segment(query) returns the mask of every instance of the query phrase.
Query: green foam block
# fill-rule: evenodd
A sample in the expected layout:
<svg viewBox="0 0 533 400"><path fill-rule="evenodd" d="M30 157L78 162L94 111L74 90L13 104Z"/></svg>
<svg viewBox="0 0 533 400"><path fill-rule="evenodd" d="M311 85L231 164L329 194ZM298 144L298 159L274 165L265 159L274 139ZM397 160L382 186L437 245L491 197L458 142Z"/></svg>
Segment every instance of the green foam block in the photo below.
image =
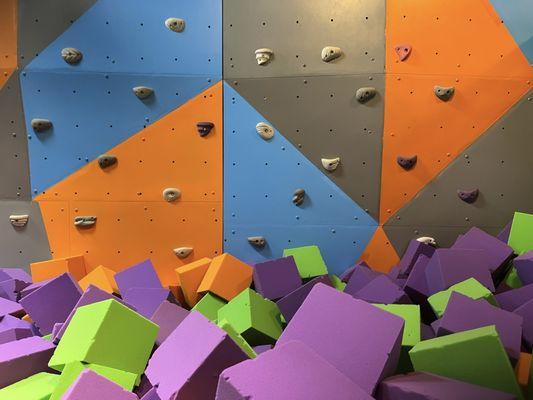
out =
<svg viewBox="0 0 533 400"><path fill-rule="evenodd" d="M251 358L257 357L257 355L251 346L246 341L233 327L226 319L221 319L223 320L218 321L217 325L226 332L245 353Z"/></svg>
<svg viewBox="0 0 533 400"><path fill-rule="evenodd" d="M211 293L206 293L198 302L192 309L197 311L204 315L208 319L215 323L217 322L217 314L219 309L223 307L226 303L226 301Z"/></svg>
<svg viewBox="0 0 533 400"><path fill-rule="evenodd" d="M280 312L276 304L271 301L264 298L259 294L253 290L248 288L243 291L218 311L218 320L226 319L233 327L250 345L254 346L264 344L273 344L280 337L282 330L280 320Z"/></svg>
<svg viewBox="0 0 533 400"><path fill-rule="evenodd" d="M496 299L490 291L478 281L474 278L470 278L458 283L443 291L436 293L428 298L428 301L436 315L440 318L443 314L445 310L452 292L457 292L475 300L484 299L494 306L499 307Z"/></svg>
<svg viewBox="0 0 533 400"><path fill-rule="evenodd" d="M342 292L343 292L346 286L346 283L342 282L342 280L337 276L333 274L330 274L329 277L333 287Z"/></svg>
<svg viewBox="0 0 533 400"><path fill-rule="evenodd" d="M159 327L139 314L115 300L111 299L78 308L49 362L49 366L57 370L62 370L65 365L77 361L104 366L136 374L142 374L154 345Z"/></svg>
<svg viewBox="0 0 533 400"><path fill-rule="evenodd" d="M304 279L311 278L327 274L327 267L317 246L314 245L308 246L286 249L283 252L283 257L293 256L295 262L297 266L300 276Z"/></svg>
<svg viewBox="0 0 533 400"><path fill-rule="evenodd" d="M515 289L519 288L523 286L523 283L522 283L515 267L512 267L506 275L504 280L505 284L514 289Z"/></svg>
<svg viewBox="0 0 533 400"><path fill-rule="evenodd" d="M519 255L523 254L530 250L533 250L533 214L515 212L512 223L508 241L508 245Z"/></svg>
<svg viewBox="0 0 533 400"><path fill-rule="evenodd" d="M0 390L0 399L5 400L49 400L50 397L59 380L59 375L41 372L4 388Z"/></svg>
<svg viewBox="0 0 533 400"><path fill-rule="evenodd" d="M509 359L496 330L495 325L483 327L423 341L414 346L409 353L415 370L427 372L513 394L519 399L523 399L522 394Z"/></svg>

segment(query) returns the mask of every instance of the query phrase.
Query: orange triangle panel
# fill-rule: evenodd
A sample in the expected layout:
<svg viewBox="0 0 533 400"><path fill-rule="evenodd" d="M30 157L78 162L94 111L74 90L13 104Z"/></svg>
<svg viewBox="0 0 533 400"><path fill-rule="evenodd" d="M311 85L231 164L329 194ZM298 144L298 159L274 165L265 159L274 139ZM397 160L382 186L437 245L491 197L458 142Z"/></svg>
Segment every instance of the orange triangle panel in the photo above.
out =
<svg viewBox="0 0 533 400"><path fill-rule="evenodd" d="M399 257L381 226L379 226L376 230L372 238L363 253L360 260L368 263L371 267L374 270L386 273L400 261Z"/></svg>

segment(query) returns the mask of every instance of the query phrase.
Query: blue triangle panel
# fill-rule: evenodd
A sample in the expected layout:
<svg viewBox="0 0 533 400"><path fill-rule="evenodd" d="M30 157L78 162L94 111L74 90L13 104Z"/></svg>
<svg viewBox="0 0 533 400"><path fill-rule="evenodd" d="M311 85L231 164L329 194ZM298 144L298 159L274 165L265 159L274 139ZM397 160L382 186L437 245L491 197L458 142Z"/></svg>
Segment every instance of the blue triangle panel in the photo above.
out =
<svg viewBox="0 0 533 400"><path fill-rule="evenodd" d="M150 75L85 73L71 73L36 71L26 71L21 74L22 92L28 137L30 162L30 175L33 195L38 194L82 167L88 162L120 143L216 83L216 78L163 76ZM52 129L42 132L34 132L31 126L31 121L36 118L49 119L53 125ZM142 101L134 95L132 88L137 86L146 86L154 89L154 95Z"/></svg>
<svg viewBox="0 0 533 400"><path fill-rule="evenodd" d="M78 19L75 23L44 50L29 64L28 69L64 69L80 71L97 71L214 76L221 77L222 69L222 5L220 0L201 0L187 1L165 0L101 0ZM77 65L69 65L61 58L61 50L67 47L79 49L83 54L83 60ZM185 29L180 33L169 30L165 25L165 20L174 17L185 20Z"/></svg>
<svg viewBox="0 0 533 400"><path fill-rule="evenodd" d="M256 123L263 122L270 123L231 87L224 84L224 218L225 250L248 262L256 262L281 255L284 248L312 244L319 245L331 272L341 272L358 259L375 230L378 223L373 219L292 145L281 133L276 130L273 139L266 141L256 133ZM246 241L248 236L264 236L269 244L262 250L257 250ZM292 203L293 192L300 188L305 190L306 196L302 205L297 206Z"/></svg>

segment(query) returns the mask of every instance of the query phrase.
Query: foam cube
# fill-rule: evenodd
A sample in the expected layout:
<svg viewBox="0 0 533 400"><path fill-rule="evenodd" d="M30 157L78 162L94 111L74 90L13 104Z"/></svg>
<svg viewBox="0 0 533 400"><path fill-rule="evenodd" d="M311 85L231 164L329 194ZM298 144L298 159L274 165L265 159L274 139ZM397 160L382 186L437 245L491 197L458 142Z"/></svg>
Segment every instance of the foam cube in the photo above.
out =
<svg viewBox="0 0 533 400"><path fill-rule="evenodd" d="M519 288L523 286L517 271L515 267L513 266L508 272L504 279L503 284L504 284L508 287L513 288Z"/></svg>
<svg viewBox="0 0 533 400"><path fill-rule="evenodd" d="M49 363L50 367L61 371L64 365L76 361L101 365L137 374L142 373L152 350L158 331L158 326L115 300L106 300L100 302L83 306L77 309Z"/></svg>
<svg viewBox="0 0 533 400"><path fill-rule="evenodd" d="M227 333L212 323L201 314L193 310L153 354L146 369L145 373L149 380L157 389L157 393L161 399L168 399L175 394L177 398L206 399L213 399L215 396L218 377L223 370L248 358L235 342L231 339Z"/></svg>
<svg viewBox="0 0 533 400"><path fill-rule="evenodd" d="M520 212L515 212L511 227L508 241L508 245L513 249L516 254L520 255L528 251L533 250L533 214L522 213Z"/></svg>
<svg viewBox="0 0 533 400"><path fill-rule="evenodd" d="M311 291L278 340L277 346L293 340L301 341L329 362L369 394L373 392L377 384L383 377L391 375L395 369L399 358L403 333L404 320L388 312L319 283Z"/></svg>
<svg viewBox="0 0 533 400"><path fill-rule="evenodd" d="M29 284L33 282L31 276L24 270L20 268L0 268L0 281L2 281L12 279L18 280L27 284Z"/></svg>
<svg viewBox="0 0 533 400"><path fill-rule="evenodd" d="M284 249L283 253L283 257L293 256L295 262L297 266L301 278L306 279L324 275L328 273L326 265L319 250L318 246L313 245L311 246L306 246L288 249Z"/></svg>
<svg viewBox="0 0 533 400"><path fill-rule="evenodd" d="M27 313L35 323L39 330L43 335L47 335L51 333L55 323L65 321L73 309L80 298L82 293L78 285L73 279L69 273L64 273L48 282L44 285L21 299L20 303L24 308Z"/></svg>
<svg viewBox="0 0 533 400"><path fill-rule="evenodd" d="M23 270L19 268L0 268L0 297L10 300L14 301L18 301L20 298L22 290L31 284L32 280L30 276Z"/></svg>
<svg viewBox="0 0 533 400"><path fill-rule="evenodd" d="M346 283L348 282L355 270L359 268L360 267L368 269L370 269L369 265L364 261L361 261L354 265L355 266L350 267L346 270L339 276L342 281Z"/></svg>
<svg viewBox="0 0 533 400"><path fill-rule="evenodd" d="M480 299L484 299L491 304L498 307L498 303L492 293L484 286L474 278L470 278L458 283L441 292L436 293L428 298L428 301L437 317L441 317L445 310L452 292L456 292L475 300Z"/></svg>
<svg viewBox="0 0 533 400"><path fill-rule="evenodd" d="M53 279L52 277L51 279L46 280L30 284L20 291L20 298L26 297L26 296L45 285Z"/></svg>
<svg viewBox="0 0 533 400"><path fill-rule="evenodd" d="M368 268L359 266L355 268L350 277L344 290L344 292L349 294L354 295L361 289L373 280L384 274L379 273Z"/></svg>
<svg viewBox="0 0 533 400"><path fill-rule="evenodd" d="M227 400L243 400L247 399L262 400L327 399L344 400L372 400L371 396L308 347L298 341L292 341L265 353L253 360L248 360L228 368L220 375L216 399Z"/></svg>
<svg viewBox="0 0 533 400"><path fill-rule="evenodd" d="M7 343L0 345L0 388L3 388L29 376L39 372L44 372L48 370L47 364L50 357L54 351L55 347L52 343L36 336L31 337Z"/></svg>
<svg viewBox="0 0 533 400"><path fill-rule="evenodd" d="M420 255L424 255L430 259L435 251L435 247L432 246L419 241L415 239L410 241L408 246L398 265L399 273L400 276L407 276L411 271L414 265L418 259Z"/></svg>
<svg viewBox="0 0 533 400"><path fill-rule="evenodd" d="M93 285L109 293L119 293L119 290L114 278L116 272L101 265L100 265L87 274L85 277L79 280L79 284L83 291L87 289L89 285Z"/></svg>
<svg viewBox="0 0 533 400"><path fill-rule="evenodd" d="M274 347L271 345L260 345L258 346L254 346L253 348L254 352L258 355L263 353L272 349Z"/></svg>
<svg viewBox="0 0 533 400"><path fill-rule="evenodd" d="M289 256L256 264L254 265L253 278L255 289L264 297L271 300L276 300L285 296L300 287L302 283L296 264L293 257Z"/></svg>
<svg viewBox="0 0 533 400"><path fill-rule="evenodd" d="M159 328L158 334L156 340L156 344L159 346L181 322L182 322L190 312L177 305L167 301L163 301L152 315L151 319Z"/></svg>
<svg viewBox="0 0 533 400"><path fill-rule="evenodd" d="M497 237L499 240L507 244L508 242L511 228L512 222L510 222L506 224L498 234Z"/></svg>
<svg viewBox="0 0 533 400"><path fill-rule="evenodd" d="M163 288L151 260L147 259L135 265L117 273L116 273L114 277L120 291L120 293L125 293L128 289L138 287L159 288Z"/></svg>
<svg viewBox="0 0 533 400"><path fill-rule="evenodd" d="M130 288L125 291L122 296L124 301L128 304L134 307L136 311L147 318L150 318L163 301L175 302L174 297L168 289L160 288L134 287L135 288Z"/></svg>
<svg viewBox="0 0 533 400"><path fill-rule="evenodd" d="M157 393L157 389L156 388L152 388L139 399L142 400L161 400Z"/></svg>
<svg viewBox="0 0 533 400"><path fill-rule="evenodd" d="M0 317L2 317L8 315L17 315L21 316L25 314L23 307L18 303L17 302L0 297Z"/></svg>
<svg viewBox="0 0 533 400"><path fill-rule="evenodd" d="M524 352L521 352L518 361L515 366L515 373L518 383L522 389L525 395L528 390L529 379L530 375L530 368L533 360L532 358L532 354Z"/></svg>
<svg viewBox="0 0 533 400"><path fill-rule="evenodd" d="M428 263L429 265L430 258L422 254L418 258L413 266L409 275L403 287L404 290L409 297L415 302L423 305L427 298L430 294L426 277L426 270Z"/></svg>
<svg viewBox="0 0 533 400"><path fill-rule="evenodd" d="M526 347L530 352L533 346L533 299L532 299L517 308L513 312L523 318L523 340Z"/></svg>
<svg viewBox="0 0 533 400"><path fill-rule="evenodd" d="M519 256L513 260L514 267L516 268L516 272L522 284L524 285L533 284L533 250L527 252L520 256Z"/></svg>
<svg viewBox="0 0 533 400"><path fill-rule="evenodd" d="M442 336L447 334L460 332L490 325L495 325L502 343L513 363L517 361L520 355L522 332L522 325L523 321L521 317L510 312L495 307L483 300L475 300L455 292L450 297L448 304L442 317L438 322L436 332L437 336Z"/></svg>
<svg viewBox="0 0 533 400"><path fill-rule="evenodd" d="M84 259L82 255L68 257L32 263L30 264L30 268L33 282L38 282L51 279L66 273L70 273L73 278L77 281L81 280L86 274L86 267Z"/></svg>
<svg viewBox="0 0 533 400"><path fill-rule="evenodd" d="M411 360L416 371L423 371L435 374L504 392L513 394L519 399L523 399L521 392L514 375L513 369L494 325L453 334L421 342L414 346L410 352Z"/></svg>
<svg viewBox="0 0 533 400"><path fill-rule="evenodd" d="M175 270L183 292L186 303L192 308L198 301L200 297L197 291L211 263L212 259L206 257L180 267Z"/></svg>
<svg viewBox="0 0 533 400"><path fill-rule="evenodd" d="M465 280L471 277L475 278L492 292L495 291L494 285L489 267L492 263L491 258L487 252L483 250L457 249L437 249L427 265L426 270L426 276L428 284L428 288L431 294L444 290L455 284Z"/></svg>
<svg viewBox="0 0 533 400"><path fill-rule="evenodd" d="M206 293L200 300L191 310L194 310L202 314L207 318L213 322L216 323L217 320L218 310L223 307L226 303L226 301L210 293Z"/></svg>
<svg viewBox="0 0 533 400"><path fill-rule="evenodd" d="M0 344L2 344L17 340L34 336L32 329L28 328L10 328L12 329L5 330L0 332Z"/></svg>
<svg viewBox="0 0 533 400"><path fill-rule="evenodd" d="M337 275L333 274L329 274L328 276L330 280L332 286L338 290L342 292L343 292L346 286L346 282L345 284Z"/></svg>
<svg viewBox="0 0 533 400"><path fill-rule="evenodd" d="M224 330L249 358L255 358L257 355L254 350L249 344L235 329L226 319L222 319L217 322L217 326Z"/></svg>
<svg viewBox="0 0 533 400"><path fill-rule="evenodd" d="M224 319L228 321L239 334L251 345L270 344L274 344L279 337L282 330L279 317L280 313L276 304L264 298L256 292L248 288L243 291L228 303L218 310L218 314L217 319L220 321Z"/></svg>
<svg viewBox="0 0 533 400"><path fill-rule="evenodd" d="M95 372L89 369L87 369L79 375L79 376L66 392L65 392L61 400L87 400L102 399L125 400L138 400L137 396L131 392L127 391L120 386Z"/></svg>
<svg viewBox="0 0 533 400"><path fill-rule="evenodd" d="M198 289L198 293L210 292L228 301L239 294L241 291L250 286L252 281L253 269L252 267L229 254L226 253L219 256L214 257Z"/></svg>
<svg viewBox="0 0 533 400"><path fill-rule="evenodd" d="M490 400L512 400L516 398L513 395L464 382L424 372L415 372L410 374L393 376L384 380L379 387L376 398L378 400L420 400L424 399L439 400L473 400L477 399Z"/></svg>
<svg viewBox="0 0 533 400"><path fill-rule="evenodd" d="M411 301L403 290L386 275L381 275L373 279L362 288L352 295L355 298L367 301L367 302L387 304L401 303L406 304L411 303Z"/></svg>
<svg viewBox="0 0 533 400"><path fill-rule="evenodd" d="M40 372L17 382L0 390L0 399L5 400L48 400L55 387L60 376L53 374L44 372Z"/></svg>

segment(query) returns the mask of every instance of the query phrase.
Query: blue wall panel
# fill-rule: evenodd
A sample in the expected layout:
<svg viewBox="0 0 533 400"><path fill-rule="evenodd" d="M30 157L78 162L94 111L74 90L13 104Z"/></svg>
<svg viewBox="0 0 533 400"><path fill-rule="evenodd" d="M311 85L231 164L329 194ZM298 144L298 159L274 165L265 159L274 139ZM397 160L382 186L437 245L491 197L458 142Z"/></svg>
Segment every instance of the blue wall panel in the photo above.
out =
<svg viewBox="0 0 533 400"><path fill-rule="evenodd" d="M276 130L273 140L265 141L254 130L257 123L266 120L234 90L226 84L224 88L224 99L225 137L224 178L225 250L248 262L257 262L268 258L281 256L283 248L312 244L319 245L331 272L340 273L358 259L378 224L307 159L286 139ZM264 236L269 244L263 250L257 250L245 240L249 236ZM294 189L304 188L308 197L302 206L295 206L291 200Z"/></svg>

